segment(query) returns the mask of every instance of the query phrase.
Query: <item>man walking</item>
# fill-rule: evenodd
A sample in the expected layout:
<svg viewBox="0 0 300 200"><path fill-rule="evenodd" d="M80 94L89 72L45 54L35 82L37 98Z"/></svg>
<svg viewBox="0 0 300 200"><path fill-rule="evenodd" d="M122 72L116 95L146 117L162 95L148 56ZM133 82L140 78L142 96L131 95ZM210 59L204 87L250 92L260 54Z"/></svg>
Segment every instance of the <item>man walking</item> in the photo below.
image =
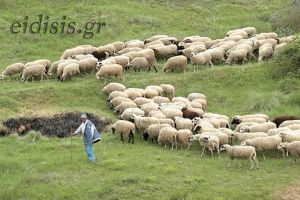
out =
<svg viewBox="0 0 300 200"><path fill-rule="evenodd" d="M93 149L93 143L95 143L101 140L100 136L93 123L89 120L88 119L86 114L82 114L80 117L81 122L82 122L78 129L72 134L76 135L82 132L86 152L87 154L88 160L93 162L96 160Z"/></svg>

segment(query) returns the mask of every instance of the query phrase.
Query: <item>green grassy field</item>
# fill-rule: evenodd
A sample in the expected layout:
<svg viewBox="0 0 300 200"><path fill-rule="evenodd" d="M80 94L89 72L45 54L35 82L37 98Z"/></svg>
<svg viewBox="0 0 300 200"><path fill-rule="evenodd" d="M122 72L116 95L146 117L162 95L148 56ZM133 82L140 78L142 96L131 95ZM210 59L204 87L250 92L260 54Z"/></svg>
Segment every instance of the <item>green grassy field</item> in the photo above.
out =
<svg viewBox="0 0 300 200"><path fill-rule="evenodd" d="M75 138L71 147L70 138L62 139L43 139L32 142L29 136L22 138L0 138L0 199L175 199L276 199L279 191L299 181L300 164L294 164L291 159L282 159L278 153L269 153L265 162L259 154L260 170L250 171L248 161L242 162L242 168L235 165L230 168L225 167L229 160L226 154L222 154L221 160L207 156L200 158L199 146L194 144L191 151L174 151L142 141L139 134L135 145L119 142L119 135L105 133L102 142L96 145L95 150L99 161L95 164L86 163L81 138ZM16 62L25 62L45 57L53 61L58 60L64 50L82 44L91 44L97 46L118 40L143 39L153 34L168 34L179 38L194 34L216 38L223 38L228 30L245 26L255 26L259 32L272 31L272 27L267 18L272 14L280 11L287 3L277 0L271 2L267 0L248 1L236 0L230 2L223 0L191 1L161 1L157 0L145 1L92 1L24 0L0 0L0 31L1 45L0 72L9 64ZM201 92L207 95L208 103L208 111L232 116L236 114L265 113L272 117L285 114L300 116L300 80L279 73L275 62L260 63L252 62L242 66L237 65L229 67L221 65L214 68L206 68L194 73L191 69L185 75L180 72L162 73L163 62L161 60L159 73L130 73L125 75L125 85L129 87L145 87L151 84L170 83L176 86L176 96L185 96L192 92ZM52 79L41 82L23 84L14 79L0 81L0 122L10 117L40 115L74 111L91 112L114 120L118 118L108 109L105 95L101 93L104 83L95 79L94 75L74 78L64 83ZM30 19L35 20L39 14L49 15L51 20L60 20L63 15L81 25L91 20L104 21L108 24L101 32L90 39L85 39L80 35L42 34L38 35L24 34L12 35L9 31L10 24L17 19L21 21L26 14ZM71 162L71 149L74 154Z"/></svg>

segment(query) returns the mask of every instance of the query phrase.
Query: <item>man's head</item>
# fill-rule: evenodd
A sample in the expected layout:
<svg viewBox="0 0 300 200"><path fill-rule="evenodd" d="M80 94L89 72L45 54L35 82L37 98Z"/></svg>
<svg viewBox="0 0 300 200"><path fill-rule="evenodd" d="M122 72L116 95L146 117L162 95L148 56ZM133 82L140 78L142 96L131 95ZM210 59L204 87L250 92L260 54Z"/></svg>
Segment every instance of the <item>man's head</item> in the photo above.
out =
<svg viewBox="0 0 300 200"><path fill-rule="evenodd" d="M87 115L86 114L82 114L80 117L81 122L83 123L87 121Z"/></svg>

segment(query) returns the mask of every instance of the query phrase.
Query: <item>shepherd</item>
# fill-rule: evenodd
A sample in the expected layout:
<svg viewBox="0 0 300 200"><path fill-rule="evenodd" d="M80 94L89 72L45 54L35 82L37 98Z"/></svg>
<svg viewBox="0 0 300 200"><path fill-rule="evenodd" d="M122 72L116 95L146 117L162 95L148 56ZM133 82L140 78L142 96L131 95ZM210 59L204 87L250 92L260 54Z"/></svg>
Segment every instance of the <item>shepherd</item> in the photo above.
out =
<svg viewBox="0 0 300 200"><path fill-rule="evenodd" d="M83 135L83 139L85 148L87 155L89 161L94 162L95 162L96 158L94 154L93 145L93 144L98 142L101 140L101 136L97 130L95 126L88 118L86 114L82 114L80 117L81 124L75 132L71 134L76 135L82 133Z"/></svg>

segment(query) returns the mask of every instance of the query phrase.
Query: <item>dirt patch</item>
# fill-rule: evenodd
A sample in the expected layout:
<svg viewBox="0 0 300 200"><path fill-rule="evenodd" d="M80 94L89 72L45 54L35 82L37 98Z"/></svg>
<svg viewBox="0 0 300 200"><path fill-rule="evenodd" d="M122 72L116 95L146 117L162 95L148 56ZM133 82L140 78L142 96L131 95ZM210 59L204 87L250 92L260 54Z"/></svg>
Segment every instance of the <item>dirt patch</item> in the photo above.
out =
<svg viewBox="0 0 300 200"><path fill-rule="evenodd" d="M297 184L294 184L290 187L289 187L278 193L276 199L281 200L293 200L300 199L300 183L295 183Z"/></svg>
<svg viewBox="0 0 300 200"><path fill-rule="evenodd" d="M40 131L44 135L48 136L67 137L72 132L76 130L79 126L81 122L79 120L81 113L60 113L62 114L57 114L47 117L29 117L13 118L9 119L2 124L8 129L7 135L13 132L17 132L21 135L25 134L31 130ZM102 132L106 130L111 121L107 119L100 117L90 113L87 113L88 118L93 122L98 130ZM1 134L2 132L0 130L0 136L4 136L6 134Z"/></svg>

